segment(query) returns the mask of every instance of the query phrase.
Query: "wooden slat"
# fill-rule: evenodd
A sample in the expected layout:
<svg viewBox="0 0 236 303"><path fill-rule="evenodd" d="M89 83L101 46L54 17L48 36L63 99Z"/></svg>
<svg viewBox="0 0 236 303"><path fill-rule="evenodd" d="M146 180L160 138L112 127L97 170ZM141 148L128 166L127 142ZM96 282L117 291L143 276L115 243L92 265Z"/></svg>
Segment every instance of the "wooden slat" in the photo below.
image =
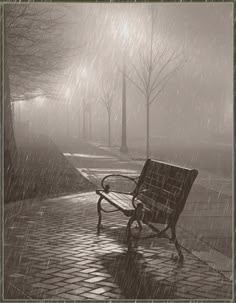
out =
<svg viewBox="0 0 236 303"><path fill-rule="evenodd" d="M124 211L130 210L134 210L132 203L132 198L133 196L131 195L119 193L115 193L113 192L107 193L101 192L100 194L109 202L115 206L116 206L120 209Z"/></svg>

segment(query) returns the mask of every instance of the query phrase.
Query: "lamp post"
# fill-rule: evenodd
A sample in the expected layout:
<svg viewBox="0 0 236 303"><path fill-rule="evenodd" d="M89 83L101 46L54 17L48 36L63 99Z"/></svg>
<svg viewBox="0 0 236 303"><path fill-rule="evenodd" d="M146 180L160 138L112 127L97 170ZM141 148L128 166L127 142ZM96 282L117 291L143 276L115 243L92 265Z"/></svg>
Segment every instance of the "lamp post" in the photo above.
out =
<svg viewBox="0 0 236 303"><path fill-rule="evenodd" d="M121 139L121 143L120 152L124 153L128 153L127 140L127 134L126 115L126 64L125 53L123 50L123 64L122 83L122 124ZM121 33L123 37L124 41L124 47L125 47L127 43L128 33L128 28L126 22L125 24L124 22L122 31Z"/></svg>
<svg viewBox="0 0 236 303"><path fill-rule="evenodd" d="M126 121L126 68L125 59L124 57L123 68L123 72L122 77L123 75L122 84L122 125L121 140L121 144L120 151L123 153L128 153L127 143L127 139L126 132L127 134Z"/></svg>
<svg viewBox="0 0 236 303"><path fill-rule="evenodd" d="M83 140L86 140L86 109L85 98L82 99L83 107Z"/></svg>

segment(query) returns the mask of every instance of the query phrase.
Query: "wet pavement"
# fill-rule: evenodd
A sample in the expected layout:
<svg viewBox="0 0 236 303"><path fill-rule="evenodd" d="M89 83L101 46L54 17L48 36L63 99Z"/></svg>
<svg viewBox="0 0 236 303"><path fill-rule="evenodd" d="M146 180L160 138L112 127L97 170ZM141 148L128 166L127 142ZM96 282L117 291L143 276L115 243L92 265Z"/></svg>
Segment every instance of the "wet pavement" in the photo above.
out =
<svg viewBox="0 0 236 303"><path fill-rule="evenodd" d="M219 270L224 273L227 277L232 279L232 179L214 175L206 171L200 170L189 196L184 210L178 223L178 233L181 244L214 268ZM131 156L120 154L119 150L114 148L111 149L93 144L86 144L81 142L77 145L66 149L65 155L78 170L99 188L101 180L106 174L121 174L138 177L145 161L136 161L132 160ZM115 189L124 189L125 184L117 182L116 184L113 182Z"/></svg>
<svg viewBox="0 0 236 303"><path fill-rule="evenodd" d="M182 266L174 263L171 257L175 253L175 249L166 239L140 240L137 247L128 253L125 232L127 218L119 212L103 215L104 228L99 236L96 232L97 218L97 195L93 192L60 197L43 200L34 200L12 203L5 206L4 227L4 299L20 299L95 300L130 299L220 299L224 300L232 298L232 261L231 247L232 237L231 219L232 199L228 191L217 191L214 179L203 173L206 182L199 177L192 190L178 225L177 236L183 248L185 260ZM80 150L72 148L64 151L66 156L76 168L99 187L101 178L109 173L119 173L134 176L139 174L142 164L130 160L125 157L119 157L114 153L88 144L84 145L80 144ZM125 184L117 182L116 186L124 188ZM226 190L230 186L227 182Z"/></svg>
<svg viewBox="0 0 236 303"><path fill-rule="evenodd" d="M5 208L4 243L4 299L42 299L79 300L91 299L95 300L132 299L230 299L232 295L232 282L223 275L183 248L185 260L182 266L171 261L171 257L176 249L165 239L139 241L138 246L128 253L125 235L125 229L127 222L127 218L119 212L103 215L103 222L104 228L99 236L96 232L97 216L96 209L97 195L92 192L89 193L60 197L39 201L26 201L7 204Z"/></svg>

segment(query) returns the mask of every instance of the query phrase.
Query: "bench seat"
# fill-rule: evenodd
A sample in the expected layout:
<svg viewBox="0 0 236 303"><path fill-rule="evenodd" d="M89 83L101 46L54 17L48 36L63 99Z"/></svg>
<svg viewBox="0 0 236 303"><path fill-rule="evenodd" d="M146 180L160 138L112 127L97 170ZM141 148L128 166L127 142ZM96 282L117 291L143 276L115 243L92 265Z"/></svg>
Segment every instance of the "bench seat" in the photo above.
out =
<svg viewBox="0 0 236 303"><path fill-rule="evenodd" d="M115 192L110 192L106 193L102 190L97 190L96 193L98 194L102 197L112 205L121 211L126 215L128 216L132 215L135 209L132 203L132 201L133 195L131 194Z"/></svg>
<svg viewBox="0 0 236 303"><path fill-rule="evenodd" d="M112 192L107 192L107 193L102 190L98 190L95 192L112 205L121 211L127 216L131 216L135 210L135 209L132 202L133 196L133 194L124 193L116 192L110 191ZM173 211L173 209L160 203L156 200L155 206L156 212L163 213L164 213L168 216L169 214L170 216ZM146 205L144 205L143 210L147 212L151 212L152 210L151 208ZM142 203L142 201L137 198L135 199L136 203Z"/></svg>

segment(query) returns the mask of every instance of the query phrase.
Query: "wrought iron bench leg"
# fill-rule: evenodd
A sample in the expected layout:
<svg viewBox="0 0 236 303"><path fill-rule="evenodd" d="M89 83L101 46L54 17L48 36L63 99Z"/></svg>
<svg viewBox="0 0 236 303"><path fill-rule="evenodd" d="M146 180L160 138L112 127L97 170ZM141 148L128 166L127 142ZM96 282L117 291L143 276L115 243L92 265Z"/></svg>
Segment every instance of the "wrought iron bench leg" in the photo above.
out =
<svg viewBox="0 0 236 303"><path fill-rule="evenodd" d="M131 216L131 217L128 222L126 230L127 241L128 245L128 249L129 251L132 247L131 236L131 227L133 223L135 220L135 216Z"/></svg>
<svg viewBox="0 0 236 303"><path fill-rule="evenodd" d="M139 229L140 233L142 229L142 224L140 220L137 219L137 223L136 228Z"/></svg>
<svg viewBox="0 0 236 303"><path fill-rule="evenodd" d="M103 197L100 197L97 204L98 221L97 228L97 232L99 235L100 231L101 226L102 228L101 222L102 218L101 209L101 203L103 199Z"/></svg>
<svg viewBox="0 0 236 303"><path fill-rule="evenodd" d="M180 246L177 240L175 226L176 225L172 226L171 227L171 235L172 233L171 242L172 240L174 244L178 253L178 257L176 257L175 256L174 261L180 262L178 263L182 263L184 259Z"/></svg>

